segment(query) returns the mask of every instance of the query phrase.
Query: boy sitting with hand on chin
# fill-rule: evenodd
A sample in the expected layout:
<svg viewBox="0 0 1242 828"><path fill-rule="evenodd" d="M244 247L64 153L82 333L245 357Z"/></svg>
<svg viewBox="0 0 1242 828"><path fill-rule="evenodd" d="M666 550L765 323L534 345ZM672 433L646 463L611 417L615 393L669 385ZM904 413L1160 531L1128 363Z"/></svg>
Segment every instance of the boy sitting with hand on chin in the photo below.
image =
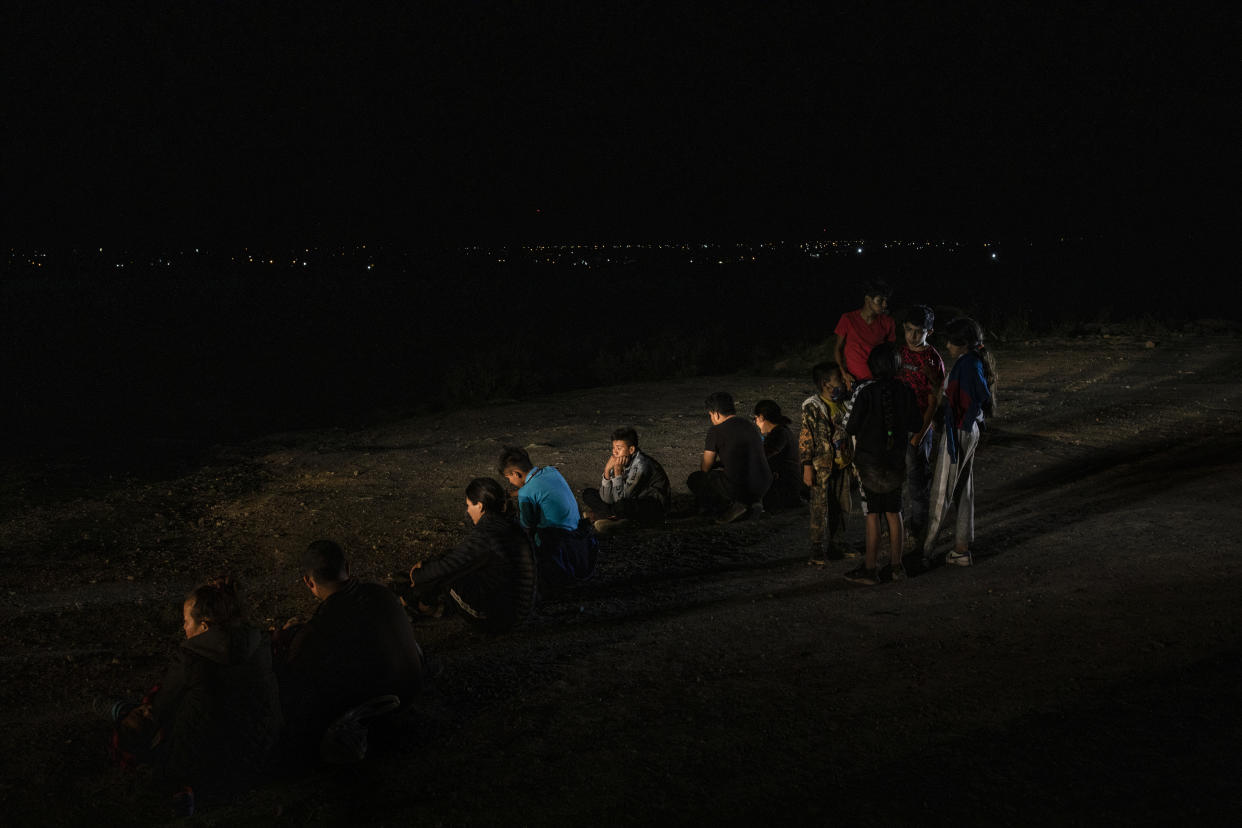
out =
<svg viewBox="0 0 1242 828"><path fill-rule="evenodd" d="M612 452L603 472L600 489L584 489L581 496L588 509L588 516L594 523L595 530L601 534L620 528L632 520L642 524L654 524L662 521L671 501L671 487L666 473L657 461L638 449L638 433L631 427L621 427L614 431L611 438Z"/></svg>

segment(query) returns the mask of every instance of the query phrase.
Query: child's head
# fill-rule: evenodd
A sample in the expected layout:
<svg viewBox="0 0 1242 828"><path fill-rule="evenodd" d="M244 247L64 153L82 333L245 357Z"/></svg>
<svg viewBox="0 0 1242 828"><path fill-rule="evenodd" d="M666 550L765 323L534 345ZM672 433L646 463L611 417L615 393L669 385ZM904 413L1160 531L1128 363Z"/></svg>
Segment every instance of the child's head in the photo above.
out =
<svg viewBox="0 0 1242 828"><path fill-rule="evenodd" d="M912 349L921 349L926 347L928 338L933 331L934 321L934 310L928 305L915 305L908 309L903 319L903 328L906 345Z"/></svg>
<svg viewBox="0 0 1242 828"><path fill-rule="evenodd" d="M501 484L491 478L475 478L468 485L465 491L467 513L476 525L484 513L503 514L508 507L509 501Z"/></svg>
<svg viewBox="0 0 1242 828"><path fill-rule="evenodd" d="M736 410L733 398L729 392L717 391L707 397L705 401L705 407L709 414L716 414L727 417L736 414Z"/></svg>
<svg viewBox="0 0 1242 828"><path fill-rule="evenodd" d="M210 626L227 627L237 627L243 622L243 611L232 578L226 575L221 575L206 583L201 585L187 595L183 605L183 630L187 639L192 638L208 630Z"/></svg>
<svg viewBox="0 0 1242 828"><path fill-rule="evenodd" d="M779 404L769 399L762 399L755 404L753 412L757 425L766 433L768 429L764 427L769 423L772 427L789 424L791 420L783 414Z"/></svg>
<svg viewBox="0 0 1242 828"><path fill-rule="evenodd" d="M946 338L952 355L956 356L972 348L979 347L982 343L983 337L981 328L975 320L967 317L958 317L949 322L946 328Z"/></svg>
<svg viewBox="0 0 1242 828"><path fill-rule="evenodd" d="M822 362L815 365L812 370L813 376L813 381L818 392L826 398L831 398L835 389L844 389L844 380L841 374L841 370L837 364L828 362Z"/></svg>
<svg viewBox="0 0 1242 828"><path fill-rule="evenodd" d="M868 368L873 377L878 380L885 380L894 378L901 369L902 364L899 351L894 343L884 342L874 347L870 353L867 360Z"/></svg>
<svg viewBox="0 0 1242 828"><path fill-rule="evenodd" d="M612 434L611 439L612 454L614 458L627 460L636 453L638 446L638 436L635 428L625 426L616 429Z"/></svg>
<svg viewBox="0 0 1242 828"><path fill-rule="evenodd" d="M892 291L891 287L883 280L873 279L866 282L863 287L864 291L864 308L870 308L873 313L880 314L887 313L888 304Z"/></svg>
<svg viewBox="0 0 1242 828"><path fill-rule="evenodd" d="M497 467L502 477L519 489L524 484L525 476L533 469L533 464L527 452L522 447L505 446L498 460Z"/></svg>

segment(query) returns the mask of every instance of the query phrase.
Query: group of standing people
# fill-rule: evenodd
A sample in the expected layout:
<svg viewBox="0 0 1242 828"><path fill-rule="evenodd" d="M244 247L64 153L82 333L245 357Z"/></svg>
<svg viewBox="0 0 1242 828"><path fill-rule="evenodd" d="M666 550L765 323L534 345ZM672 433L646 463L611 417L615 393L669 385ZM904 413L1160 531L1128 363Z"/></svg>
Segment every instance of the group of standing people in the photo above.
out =
<svg viewBox="0 0 1242 828"><path fill-rule="evenodd" d="M946 325L947 350L954 361L947 378L944 361L929 340L934 328L934 312L928 305L913 305L902 319L902 344L897 346L896 325L888 313L889 289L882 281L866 285L862 308L843 314L836 328L835 362L816 365L813 375L820 392L803 403L802 459L812 491L812 562L819 562L827 522L829 548L844 527L855 477L859 485L866 537L864 561L844 575L857 583L874 584L883 579L877 561L882 534L886 527L889 541L889 580L904 579L903 551L921 548L924 567L933 565L937 538L948 510L955 509L957 518L954 547L945 557L945 563L967 567L973 563L970 548L974 534L974 455L988 417L994 413L995 360L984 344L980 325L968 317L957 317ZM844 558L852 555L848 547L834 547Z"/></svg>
<svg viewBox="0 0 1242 828"><path fill-rule="evenodd" d="M182 603L185 640L165 676L140 702L114 704L113 754L124 764L145 762L181 797L194 786L222 793L251 777L279 744L305 756L360 758L365 751L365 721L406 708L424 682L425 665L409 616L440 616L448 605L489 632L503 632L529 617L539 597L592 577L601 534L662 523L673 503L669 478L657 460L641 450L635 428L614 430L599 487L581 490L581 504L558 469L534 464L524 448L506 446L495 469L516 491L511 495L493 477L474 478L465 489L465 511L473 530L456 548L413 566L406 583L390 587L353 578L341 546L327 539L311 543L301 561L301 580L320 603L309 620L294 619L269 636L246 623L233 581L222 577L196 588ZM843 538L856 495L865 519L864 559L844 576L857 583L875 584L885 579L877 563L885 529L889 548L888 580L904 579L903 553L921 547L924 566L931 566L938 533L950 509L956 509L955 543L944 562L970 566L974 503L973 464L982 429L994 410L995 365L976 322L962 316L947 324L947 348L954 361L950 373L930 341L935 315L928 305L913 305L901 321L902 344L888 310L889 288L878 282L866 285L862 308L843 314L836 328L835 362L821 362L811 370L816 392L802 402L798 435L776 401L760 400L753 408L753 422L738 415L732 395L720 390L704 400L710 423L699 468L686 481L699 513L727 523L810 502L810 564L860 556Z"/></svg>

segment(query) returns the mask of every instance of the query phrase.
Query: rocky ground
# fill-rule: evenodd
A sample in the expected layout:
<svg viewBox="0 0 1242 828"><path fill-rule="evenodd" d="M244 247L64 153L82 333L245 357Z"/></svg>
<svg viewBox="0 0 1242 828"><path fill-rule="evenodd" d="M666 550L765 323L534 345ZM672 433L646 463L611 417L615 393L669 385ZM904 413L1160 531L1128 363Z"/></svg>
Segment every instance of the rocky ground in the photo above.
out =
<svg viewBox="0 0 1242 828"><path fill-rule="evenodd" d="M203 825L725 823L784 821L844 824L1230 824L1242 801L1237 779L1242 675L1242 554L1237 535L1242 468L1242 341L1229 335L1099 336L1015 343L999 349L1001 411L978 457L976 566L934 569L900 583L861 588L840 577L847 565L807 566L805 511L726 526L686 519L659 531L604 539L596 580L543 606L531 624L509 635L488 638L453 617L419 624L419 637L445 668L400 744L355 766L266 783L233 805L204 810L192 820ZM118 447L103 463L58 455L55 462L6 464L1 481L0 692L4 740L0 805L6 824L141 824L165 820L164 803L145 798L138 780L105 765L106 723L91 712L94 697L135 694L154 680L180 638L180 598L201 577L228 569L247 587L254 619L269 625L314 608L292 564L309 540L334 537L352 554L355 573L381 578L453 544L465 531L462 492L469 478L489 473L503 443L526 445L537 463L556 463L575 487L595 485L612 427L631 423L677 484L696 466L707 424L701 399L718 387L732 391L744 407L769 396L792 412L811 389L803 377L738 375L601 388L407 419L368 429L289 433L207 450L167 440Z"/></svg>

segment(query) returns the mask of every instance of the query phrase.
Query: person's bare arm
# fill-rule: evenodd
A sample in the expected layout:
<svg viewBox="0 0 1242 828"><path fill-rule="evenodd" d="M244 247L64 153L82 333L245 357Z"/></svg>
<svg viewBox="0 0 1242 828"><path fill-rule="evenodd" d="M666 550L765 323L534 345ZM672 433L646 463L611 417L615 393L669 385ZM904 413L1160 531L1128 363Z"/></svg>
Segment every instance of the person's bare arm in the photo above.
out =
<svg viewBox="0 0 1242 828"><path fill-rule="evenodd" d="M851 390L856 378L846 371L845 363L844 350L845 341L843 337L837 336L834 348L834 358L840 370L847 390Z"/></svg>
<svg viewBox="0 0 1242 828"><path fill-rule="evenodd" d="M939 389L933 389L928 396L928 404L924 413L922 426L919 432L911 438L911 445L917 446L921 443L929 429L935 417L938 399Z"/></svg>
<svg viewBox="0 0 1242 828"><path fill-rule="evenodd" d="M701 471L708 473L714 467L717 453L715 451L705 450L703 456L701 464Z"/></svg>

